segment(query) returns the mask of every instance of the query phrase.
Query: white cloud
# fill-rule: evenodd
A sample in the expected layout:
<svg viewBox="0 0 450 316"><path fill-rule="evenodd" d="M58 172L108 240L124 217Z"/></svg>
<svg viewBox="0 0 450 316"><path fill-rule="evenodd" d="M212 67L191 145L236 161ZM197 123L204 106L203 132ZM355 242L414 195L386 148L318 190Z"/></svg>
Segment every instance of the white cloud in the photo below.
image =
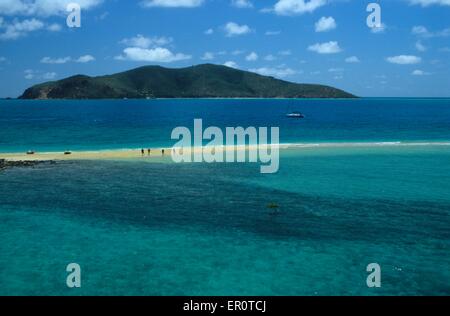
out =
<svg viewBox="0 0 450 316"><path fill-rule="evenodd" d="M246 60L249 61L257 61L259 57L257 54L258 53L252 52L250 54L246 56Z"/></svg>
<svg viewBox="0 0 450 316"><path fill-rule="evenodd" d="M205 36L206 35L212 35L214 32L215 31L211 28L210 28L204 31Z"/></svg>
<svg viewBox="0 0 450 316"><path fill-rule="evenodd" d="M313 12L320 7L324 6L328 2L325 0L278 0L278 1L273 8L274 12L279 15L293 15Z"/></svg>
<svg viewBox="0 0 450 316"><path fill-rule="evenodd" d="M235 50L231 52L231 55L235 56L240 55L246 52L243 50Z"/></svg>
<svg viewBox="0 0 450 316"><path fill-rule="evenodd" d="M140 3L144 7L156 7L175 8L192 8L200 6L203 4L204 0L145 0Z"/></svg>
<svg viewBox="0 0 450 316"><path fill-rule="evenodd" d="M110 13L106 11L107 12L104 12L97 17L95 18L99 20L104 20L108 17Z"/></svg>
<svg viewBox="0 0 450 316"><path fill-rule="evenodd" d="M200 58L203 60L213 60L215 57L213 53L209 52L205 52L203 56Z"/></svg>
<svg viewBox="0 0 450 316"><path fill-rule="evenodd" d="M435 65L441 64L441 60L437 59L434 59L430 61L430 64Z"/></svg>
<svg viewBox="0 0 450 316"><path fill-rule="evenodd" d="M268 55L264 57L264 60L269 61L273 61L277 59L276 57L271 54Z"/></svg>
<svg viewBox="0 0 450 316"><path fill-rule="evenodd" d="M333 73L342 72L345 70L342 68L331 68L327 70L329 71L327 72Z"/></svg>
<svg viewBox="0 0 450 316"><path fill-rule="evenodd" d="M336 29L337 25L334 18L332 17L322 17L316 22L315 27L315 31L318 32L326 32L331 30Z"/></svg>
<svg viewBox="0 0 450 316"><path fill-rule="evenodd" d="M46 64L63 64L67 63L71 61L71 57L66 56L68 57L56 58L46 57L42 58L40 62Z"/></svg>
<svg viewBox="0 0 450 316"><path fill-rule="evenodd" d="M418 26L414 26L412 29L411 33L414 35L420 36L425 38L440 37L449 37L450 35L450 28L448 28L438 31L432 32L428 30L425 26L420 26L422 25Z"/></svg>
<svg viewBox="0 0 450 316"><path fill-rule="evenodd" d="M409 55L400 55L398 56L388 57L386 60L390 63L404 65L413 64L417 64L421 62L421 58L417 56Z"/></svg>
<svg viewBox="0 0 450 316"><path fill-rule="evenodd" d="M31 70L32 69L28 69L24 71L25 76L24 77L25 79L30 80L34 79L35 75L35 71Z"/></svg>
<svg viewBox="0 0 450 316"><path fill-rule="evenodd" d="M76 61L78 63L86 63L90 62L95 61L95 58L91 55L82 55L84 56L80 56Z"/></svg>
<svg viewBox="0 0 450 316"><path fill-rule="evenodd" d="M128 38L126 38L120 41L120 43L129 46L143 48L157 47L164 46L170 44L173 40L172 38L162 37L146 37L140 34L139 34L134 37Z"/></svg>
<svg viewBox="0 0 450 316"><path fill-rule="evenodd" d="M288 56L292 55L292 54L291 50L281 50L283 51L279 51L278 54L281 56Z"/></svg>
<svg viewBox="0 0 450 316"><path fill-rule="evenodd" d="M446 28L446 29L439 31L435 33L434 34L435 37L449 37L450 35L450 28Z"/></svg>
<svg viewBox="0 0 450 316"><path fill-rule="evenodd" d="M56 78L57 74L54 72L47 72L46 74L45 72L42 76L42 79L48 80L52 80Z"/></svg>
<svg viewBox="0 0 450 316"><path fill-rule="evenodd" d="M416 49L420 52L423 52L427 50L427 48L423 45L421 41L417 41L415 45Z"/></svg>
<svg viewBox="0 0 450 316"><path fill-rule="evenodd" d="M60 24L54 23L52 24L51 24L47 26L47 30L51 31L52 32L58 32L62 30L62 26Z"/></svg>
<svg viewBox="0 0 450 316"><path fill-rule="evenodd" d="M175 54L170 51L169 49L160 47L149 49L137 47L128 47L123 50L123 55L116 56L116 60L124 60L144 62L157 62L166 63L184 60L190 59L192 56L179 53Z"/></svg>
<svg viewBox="0 0 450 316"><path fill-rule="evenodd" d="M316 52L320 54L333 54L341 52L342 50L339 46L338 42L334 41L329 41L331 42L321 43L317 43L308 47L308 50Z"/></svg>
<svg viewBox="0 0 450 316"><path fill-rule="evenodd" d="M258 11L261 13L270 13L274 12L274 8L270 7L266 7L261 9Z"/></svg>
<svg viewBox="0 0 450 316"><path fill-rule="evenodd" d="M249 0L232 0L231 5L238 8L253 8L253 3Z"/></svg>
<svg viewBox="0 0 450 316"><path fill-rule="evenodd" d="M45 57L43 57L40 61L41 63L46 64L65 64L69 62L86 63L96 60L95 59L92 55L83 55L76 59L72 59L70 56L57 58Z"/></svg>
<svg viewBox="0 0 450 316"><path fill-rule="evenodd" d="M422 7L426 7L431 5L435 5L450 6L450 0L409 0L410 3L413 4L421 5Z"/></svg>
<svg viewBox="0 0 450 316"><path fill-rule="evenodd" d="M381 34L385 32L387 28L387 25L383 23L381 23L381 25L377 27L372 27L371 29L371 33L376 34Z"/></svg>
<svg viewBox="0 0 450 316"><path fill-rule="evenodd" d="M225 26L225 28L226 36L230 37L244 35L250 33L251 31L250 27L247 25L238 25L237 23L233 22L228 22Z"/></svg>
<svg viewBox="0 0 450 316"><path fill-rule="evenodd" d="M0 14L3 15L16 16L20 15L25 16L38 16L47 17L49 16L66 14L66 9L68 4L72 2L76 2L81 6L82 10L88 10L100 4L104 0L59 0L55 1L51 0L0 0Z"/></svg>
<svg viewBox="0 0 450 316"><path fill-rule="evenodd" d="M148 37L138 34L137 36L130 38L123 39L120 43L129 46L123 50L123 54L115 57L116 60L124 60L144 62L157 62L166 63L190 59L192 56L179 53L174 53L167 48L162 47L172 43L173 39L165 37Z"/></svg>
<svg viewBox="0 0 450 316"><path fill-rule="evenodd" d="M43 29L45 24L41 21L34 18L32 19L28 19L21 21L16 20L10 24L3 24L2 27L6 30L2 33L0 33L0 39L5 40L13 40L25 36L30 32L37 31Z"/></svg>
<svg viewBox="0 0 450 316"><path fill-rule="evenodd" d="M0 18L0 27L5 29L0 35L0 39L5 40L14 40L25 36L29 33L38 30L44 29L48 31L55 32L59 31L63 28L60 24L56 23L49 24L45 23L40 19L52 16L64 16L67 14L66 9L68 4L75 1L71 0L60 0L56 1L50 0L0 0L0 15L14 17L13 21L8 21L3 18ZM102 0L76 0L83 10L88 10L98 5L104 1ZM22 21L18 20L18 16L26 16L26 19Z"/></svg>
<svg viewBox="0 0 450 316"><path fill-rule="evenodd" d="M356 56L352 56L345 59L346 64L347 63L360 63L360 61L358 57Z"/></svg>
<svg viewBox="0 0 450 316"><path fill-rule="evenodd" d="M414 26L412 29L412 34L417 35L422 35L427 34L429 33L426 27L422 26Z"/></svg>
<svg viewBox="0 0 450 316"><path fill-rule="evenodd" d="M265 34L267 36L275 36L281 34L281 31L266 31Z"/></svg>
<svg viewBox="0 0 450 316"><path fill-rule="evenodd" d="M430 73L420 70L414 70L411 74L414 76L421 76L430 75Z"/></svg>
<svg viewBox="0 0 450 316"><path fill-rule="evenodd" d="M228 67L237 69L238 67L237 63L236 63L233 61L228 61L224 63L225 64L223 65Z"/></svg>
<svg viewBox="0 0 450 316"><path fill-rule="evenodd" d="M48 80L52 80L56 78L58 73L52 72L41 73L40 71L36 71L31 69L28 69L24 71L24 78L28 80L39 79Z"/></svg>
<svg viewBox="0 0 450 316"><path fill-rule="evenodd" d="M270 76L275 77L282 78L296 74L297 72L293 70L290 68L280 68L260 67L262 68L250 69L249 70L249 71L257 73L264 76Z"/></svg>

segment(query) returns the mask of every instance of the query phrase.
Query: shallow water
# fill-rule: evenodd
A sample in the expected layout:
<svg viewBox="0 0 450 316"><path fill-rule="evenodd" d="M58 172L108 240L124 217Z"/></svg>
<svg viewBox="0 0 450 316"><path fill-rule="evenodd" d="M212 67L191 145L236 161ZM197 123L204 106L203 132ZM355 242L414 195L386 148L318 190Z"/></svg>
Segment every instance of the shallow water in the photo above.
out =
<svg viewBox="0 0 450 316"><path fill-rule="evenodd" d="M10 169L0 175L0 198L1 274L2 294L73 294L234 295L309 295L450 294L449 224L450 220L450 172L438 174L450 170L450 149L430 151L397 156L392 153L343 152L322 154L291 152L282 156L280 173L276 175L260 175L256 165L248 164L225 165L187 164L180 165L138 162L62 162L52 166L42 166L31 169ZM70 290L65 285L65 267L70 261L82 265L83 284L80 290ZM371 261L381 264L383 276L381 289L368 289L365 284L365 268ZM428 164L419 175L410 174L407 164L414 169L418 159ZM280 213L275 215L267 208L271 202L280 205ZM402 158L402 168L393 168L391 162ZM343 172L351 165L351 172Z"/></svg>
<svg viewBox="0 0 450 316"><path fill-rule="evenodd" d="M124 161L68 161L28 168L6 169L0 176L0 295L86 295L387 295L450 295L450 146L423 146L330 146L286 149L282 151L279 172L275 174L259 174L259 164L177 164L136 160ZM43 124L25 119L20 123L9 120L15 115L53 116L59 111L72 116L67 108L55 110L59 102L40 103L21 104L15 111L0 114L0 125L12 127L7 130L2 129L0 151L20 150L29 142L43 148L59 150L68 142L76 146L91 146L95 149L133 147L128 141L132 132L121 134L111 125L97 129L72 121ZM402 103L392 112L386 112L391 105L385 105L385 118L361 125L355 118L355 126L346 132L341 121L318 136L312 127L306 135L312 135L322 142L334 141L350 142L358 140L375 141L368 129L379 135L379 141L449 141L449 130L446 101L438 100L438 105L424 103L416 112L426 113L425 117L405 116ZM72 262L80 263L82 270L82 288L69 290L66 285L66 265ZM370 290L366 285L366 266L374 261L382 267L382 288ZM80 117L85 117L85 110L95 111L91 103L77 107ZM323 106L333 108L320 100L317 115L323 121ZM280 206L277 214L267 207L271 202ZM135 131L138 138L145 135L142 125ZM36 107L36 112L32 114L19 107ZM342 120L350 122L350 112L358 110L352 108ZM93 144L88 144L86 136L92 134ZM368 117L364 112L353 117ZM314 140L303 138L294 141Z"/></svg>

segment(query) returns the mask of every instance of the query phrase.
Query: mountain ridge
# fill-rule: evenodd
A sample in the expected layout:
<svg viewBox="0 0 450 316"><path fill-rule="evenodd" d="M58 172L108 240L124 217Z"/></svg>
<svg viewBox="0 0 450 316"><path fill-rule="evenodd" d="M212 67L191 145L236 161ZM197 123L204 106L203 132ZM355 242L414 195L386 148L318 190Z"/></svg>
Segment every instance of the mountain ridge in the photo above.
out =
<svg viewBox="0 0 450 316"><path fill-rule="evenodd" d="M110 75L92 77L80 74L69 77L56 81L47 82L35 85L25 90L19 99L113 99L134 98L138 99L149 98L355 98L356 96L342 90L325 85L293 83L272 77L260 75L252 72L240 70L220 65L208 64L203 64L184 68L167 68L160 66L145 66Z"/></svg>

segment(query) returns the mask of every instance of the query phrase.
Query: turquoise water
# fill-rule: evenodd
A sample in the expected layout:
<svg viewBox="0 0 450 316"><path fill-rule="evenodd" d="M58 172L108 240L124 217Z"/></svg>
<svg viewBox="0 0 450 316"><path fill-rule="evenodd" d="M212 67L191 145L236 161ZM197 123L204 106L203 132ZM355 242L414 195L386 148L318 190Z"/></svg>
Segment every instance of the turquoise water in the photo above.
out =
<svg viewBox="0 0 450 316"><path fill-rule="evenodd" d="M279 124L284 142L427 142L427 145L299 148L282 150L279 173L259 174L259 164L173 164L168 159L154 163L146 159L129 161L74 161L34 167L9 169L0 173L0 295L133 295L450 295L450 146L431 144L450 140L450 105L448 100L370 100L353 101L308 101L302 108L310 121ZM176 101L171 110L164 109L171 101L148 105L159 115L137 115L135 120L117 116L119 109L111 104L111 121L104 121L102 127L90 126L86 111L98 112L97 120L107 116L108 110L104 102L31 102L2 104L0 113L1 141L0 152L25 149L30 142L38 150L65 148L69 142L72 148L128 148L140 145L130 138L144 138L147 124L137 123L124 135L118 131L126 129L125 121L158 121L178 123L181 119L173 108L180 107L186 121L202 115L199 109L209 102L214 109L207 112L220 113L227 102L244 109L240 120L238 110L221 115L245 126L247 122L270 120L264 113L254 113L254 101L230 101ZM80 263L82 270L82 286L79 290L66 288L66 265L72 262ZM382 288L370 289L366 286L366 266L374 261L382 267ZM270 100L263 112L267 114L272 108L274 120L282 122L287 102ZM167 145L162 128L149 127L149 143ZM267 207L272 202L280 206L276 215ZM145 111L146 101L135 101L139 111ZM376 112L380 119L371 118L365 111ZM54 117L53 123L42 117Z"/></svg>

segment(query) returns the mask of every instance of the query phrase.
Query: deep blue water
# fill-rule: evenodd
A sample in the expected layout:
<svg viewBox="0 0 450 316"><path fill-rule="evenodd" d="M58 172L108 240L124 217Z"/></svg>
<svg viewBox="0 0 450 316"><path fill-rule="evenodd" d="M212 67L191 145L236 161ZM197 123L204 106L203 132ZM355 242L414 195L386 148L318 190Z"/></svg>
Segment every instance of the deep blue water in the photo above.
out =
<svg viewBox="0 0 450 316"><path fill-rule="evenodd" d="M178 126L193 127L193 119L202 118L204 126L232 127L265 126L269 127L274 126L280 127L280 138L283 143L299 142L386 141L427 141L450 140L449 126L450 118L450 99L360 99L358 100L133 100L77 101L0 101L0 152L24 151L29 150L41 151L155 147L170 146L175 143L170 138L172 129ZM302 122L285 118L286 113L296 110L302 111L307 117Z"/></svg>
<svg viewBox="0 0 450 316"><path fill-rule="evenodd" d="M209 126L279 125L283 142L368 142L379 141L430 142L425 146L391 146L295 148L282 151L279 172L275 174L260 174L258 164L173 164L169 158L155 162L146 159L127 161L69 161L29 168L15 168L0 172L0 294L63 295L357 295L450 295L450 146L436 146L433 142L448 142L450 138L450 104L448 100L369 99L352 101L301 100L297 106L292 106L292 101L274 100L194 101L99 101L4 102L0 107L0 152L33 148L39 150L87 148L94 149L168 145L171 129L179 124L189 126L194 118L204 118ZM66 265L72 261L82 266L82 286L79 290L66 288ZM366 266L374 261L382 267L382 288L371 289L366 286ZM283 117L290 106L306 113L307 119L300 122L287 120ZM267 207L273 202L280 207L276 215Z"/></svg>

